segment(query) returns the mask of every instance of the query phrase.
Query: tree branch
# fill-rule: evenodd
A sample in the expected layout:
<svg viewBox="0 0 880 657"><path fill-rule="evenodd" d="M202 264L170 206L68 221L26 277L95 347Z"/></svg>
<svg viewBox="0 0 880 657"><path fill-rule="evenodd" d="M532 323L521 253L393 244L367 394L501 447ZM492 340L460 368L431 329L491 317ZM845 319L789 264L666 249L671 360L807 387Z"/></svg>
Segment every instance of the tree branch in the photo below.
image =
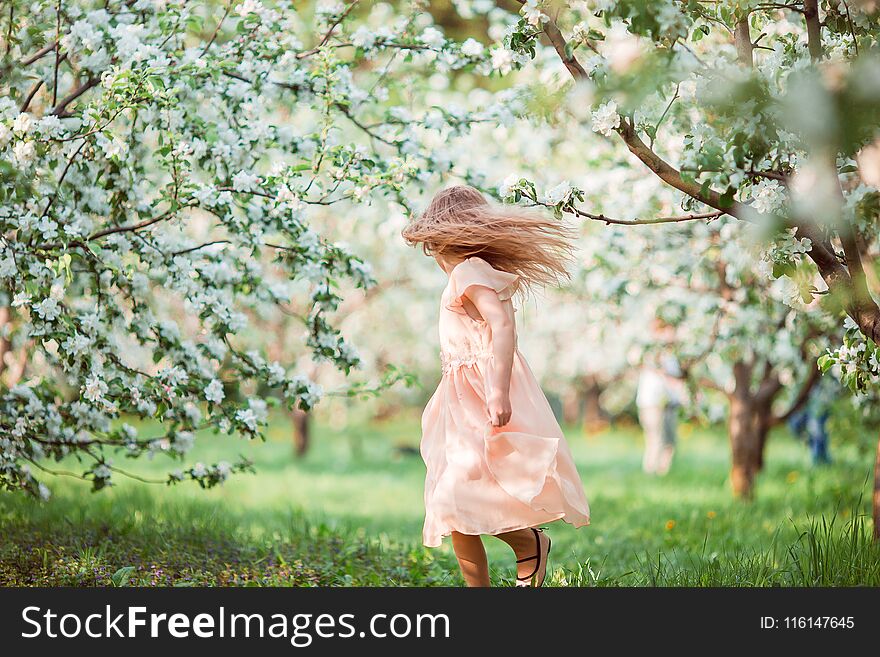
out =
<svg viewBox="0 0 880 657"><path fill-rule="evenodd" d="M566 41L559 29L554 19L549 19L544 25L544 31L557 53L562 62L576 80L589 79L588 73L573 54L568 54Z"/></svg>
<svg viewBox="0 0 880 657"><path fill-rule="evenodd" d="M57 42L54 42L45 46L31 56L24 60L20 60L20 65L24 67L29 66L43 57L54 50L57 46Z"/></svg>
<svg viewBox="0 0 880 657"><path fill-rule="evenodd" d="M68 105L70 104L89 90L98 85L100 81L99 78L91 78L74 89L56 105L53 108L49 113L50 115L61 116L65 111Z"/></svg>
<svg viewBox="0 0 880 657"><path fill-rule="evenodd" d="M734 33L734 39L737 55L740 62L744 65L750 68L753 66L753 46L750 35L749 20L748 15L736 22Z"/></svg>
<svg viewBox="0 0 880 657"><path fill-rule="evenodd" d="M169 218L175 214L175 211L168 210L163 214L132 224L103 229L92 234L85 240L90 242L108 235L123 232L134 232Z"/></svg>
<svg viewBox="0 0 880 657"><path fill-rule="evenodd" d="M572 206L571 213L579 217L605 223L607 225L651 225L686 222L690 221L703 220L711 221L724 215L725 213L721 211L716 211L675 216L663 216L651 218L626 220L610 218L602 214L593 214L586 212ZM537 205L542 205L546 207L552 207L546 204L540 203Z"/></svg>
<svg viewBox="0 0 880 657"><path fill-rule="evenodd" d="M810 394L821 376L821 373L816 365L811 370L807 379L803 384L797 395L788 409L782 415L774 415L771 421L772 426L778 425L787 421L804 406L805 403L809 400Z"/></svg>
<svg viewBox="0 0 880 657"><path fill-rule="evenodd" d="M58 81L59 67L61 62L60 59L60 49L55 47L54 73L53 76L52 105L55 105L57 101ZM57 0L56 9L56 28L55 43L59 43L61 37L60 33L61 25L61 0Z"/></svg>
<svg viewBox="0 0 880 657"><path fill-rule="evenodd" d="M225 10L209 40L201 52L201 56L205 55L211 47L219 33L220 30L231 9L233 2L229 0L226 5Z"/></svg>
<svg viewBox="0 0 880 657"><path fill-rule="evenodd" d="M358 3L360 0L353 0L340 16L329 28L317 46L308 51L297 53L296 58L301 59L308 57L317 53L330 39L335 31L336 27L346 18Z"/></svg>
<svg viewBox="0 0 880 657"><path fill-rule="evenodd" d="M808 48L812 59L817 60L821 59L823 52L821 36L821 27L818 10L818 0L804 0L804 14L807 30Z"/></svg>
<svg viewBox="0 0 880 657"><path fill-rule="evenodd" d="M880 308L870 295L855 295L852 277L848 268L839 261L827 239L815 224L796 223L797 235L811 239L812 245L808 255L816 264L820 274L831 292L847 300L846 308L848 313L866 336L880 344ZM740 219L748 220L747 207L735 201L728 205L722 205L720 193L710 188L705 194L699 184L684 179L679 171L661 158L641 140L632 124L623 119L617 130L631 152L665 183L712 208ZM807 22L810 53L815 60L822 56L821 29L818 18L818 0L805 0L804 11ZM566 43L553 19L549 19L545 26L545 31L574 79L585 79L588 75L577 62L566 62ZM849 264L861 263L852 252L847 258ZM847 248L852 249L852 243Z"/></svg>
<svg viewBox="0 0 880 657"><path fill-rule="evenodd" d="M39 79L32 87L22 103L19 111L23 113L26 112L31 103L33 99L40 89L44 83L43 79Z"/></svg>
<svg viewBox="0 0 880 657"><path fill-rule="evenodd" d="M680 172L660 157L642 141L636 132L634 126L624 120L617 130L631 152L643 162L646 166L666 183L701 202L726 214L741 217L742 213L742 206L735 202L726 207L722 205L720 193L710 189L704 194L699 183L684 180Z"/></svg>

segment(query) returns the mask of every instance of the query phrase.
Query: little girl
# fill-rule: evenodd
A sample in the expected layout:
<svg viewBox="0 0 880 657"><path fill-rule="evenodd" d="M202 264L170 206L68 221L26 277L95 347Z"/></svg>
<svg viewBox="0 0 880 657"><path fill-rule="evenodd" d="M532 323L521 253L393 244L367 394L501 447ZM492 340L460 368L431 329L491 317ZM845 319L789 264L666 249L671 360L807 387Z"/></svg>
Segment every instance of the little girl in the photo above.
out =
<svg viewBox="0 0 880 657"><path fill-rule="evenodd" d="M438 193L423 214L404 229L403 238L411 245L421 245L426 254L433 256L450 278L441 298L439 326L443 378L423 413L421 452L426 465L424 545L435 548L449 535L467 586L489 586L488 565L481 534L497 536L514 550L517 562L517 586L542 586L545 577L550 540L537 525L560 519L577 526L589 525L589 506L563 434L542 391L516 345L516 329L512 297L530 286L554 284L567 275L565 264L571 253L570 233L562 224L512 208L492 208L479 191L467 186L453 186Z"/></svg>

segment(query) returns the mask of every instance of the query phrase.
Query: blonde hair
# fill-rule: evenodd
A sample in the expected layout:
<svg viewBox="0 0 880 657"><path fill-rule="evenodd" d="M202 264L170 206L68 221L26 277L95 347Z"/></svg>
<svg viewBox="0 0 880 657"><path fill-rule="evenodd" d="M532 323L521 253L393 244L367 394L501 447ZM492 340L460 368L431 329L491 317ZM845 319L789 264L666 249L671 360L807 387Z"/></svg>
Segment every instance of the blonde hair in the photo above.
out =
<svg viewBox="0 0 880 657"><path fill-rule="evenodd" d="M426 255L437 256L454 260L477 256L485 260L496 269L518 275L521 280L520 291L536 286L557 285L562 280L571 278L566 268L572 257L574 232L563 222L547 218L535 212L509 206L493 207L478 190L465 184L445 188L436 194L422 215L408 224L402 231L403 238L412 246L420 245Z"/></svg>

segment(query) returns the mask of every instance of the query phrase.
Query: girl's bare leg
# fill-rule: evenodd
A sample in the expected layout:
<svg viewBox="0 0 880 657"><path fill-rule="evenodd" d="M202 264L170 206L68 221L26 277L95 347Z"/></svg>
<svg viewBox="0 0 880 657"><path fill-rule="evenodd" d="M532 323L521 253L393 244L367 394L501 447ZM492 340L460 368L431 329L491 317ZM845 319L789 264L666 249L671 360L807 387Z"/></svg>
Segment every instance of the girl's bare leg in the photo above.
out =
<svg viewBox="0 0 880 657"><path fill-rule="evenodd" d="M452 544L463 576L468 587L490 587L488 563L481 537L477 535L468 535L457 532L452 532Z"/></svg>
<svg viewBox="0 0 880 657"><path fill-rule="evenodd" d="M495 536L508 544L513 550L518 560L538 555L538 547L536 541L535 534L531 529L527 528L495 535ZM537 564L536 558L517 564L517 577L527 577L533 573ZM544 534L540 534L539 540L543 541L541 550L542 556L546 554L546 543L547 539Z"/></svg>

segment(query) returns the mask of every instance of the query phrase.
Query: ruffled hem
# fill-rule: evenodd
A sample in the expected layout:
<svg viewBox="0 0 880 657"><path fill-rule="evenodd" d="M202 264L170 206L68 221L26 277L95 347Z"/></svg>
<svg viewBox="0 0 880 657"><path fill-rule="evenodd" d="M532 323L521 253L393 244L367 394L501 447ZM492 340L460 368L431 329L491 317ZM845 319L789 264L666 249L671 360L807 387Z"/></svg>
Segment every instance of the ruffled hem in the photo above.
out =
<svg viewBox="0 0 880 657"><path fill-rule="evenodd" d="M430 537L426 532L423 536L423 544L428 547L438 547L442 542L442 538L455 531L465 534L480 535L484 534L493 535L535 526L561 519L575 527L581 527L590 525L590 515L578 512L579 501L566 495L562 477L557 470L560 438L539 436L520 432L502 431L495 432L491 427L484 439L484 457L486 466L494 482L507 495L538 515L527 522L519 521L509 525L485 527L470 526L466 527L459 523L451 524L437 533L434 529ZM551 482L558 488L559 497L550 505L569 510L554 510L535 502L545 491ZM541 512L547 513L547 517L540 517Z"/></svg>
<svg viewBox="0 0 880 657"><path fill-rule="evenodd" d="M569 518L565 512L559 512L549 516L545 519L537 522L524 524L520 523L499 528L485 529L472 528L468 529L457 526L444 529L441 533L430 538L423 536L423 546L431 548L441 547L442 543L442 539L449 536L454 532L458 532L467 535L490 535L494 536L500 534L538 526L542 524L554 522L558 520L562 520L576 528L590 526L591 522L589 516L582 519Z"/></svg>

